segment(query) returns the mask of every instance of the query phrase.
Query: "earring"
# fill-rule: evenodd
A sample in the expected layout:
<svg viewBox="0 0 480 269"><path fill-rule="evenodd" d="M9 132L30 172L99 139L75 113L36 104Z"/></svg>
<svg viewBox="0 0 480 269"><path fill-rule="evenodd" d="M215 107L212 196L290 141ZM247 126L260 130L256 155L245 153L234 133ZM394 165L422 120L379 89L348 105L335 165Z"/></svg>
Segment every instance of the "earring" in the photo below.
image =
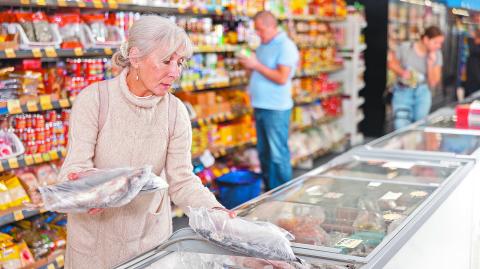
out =
<svg viewBox="0 0 480 269"><path fill-rule="evenodd" d="M136 80L138 81L139 80L138 71L136 73Z"/></svg>

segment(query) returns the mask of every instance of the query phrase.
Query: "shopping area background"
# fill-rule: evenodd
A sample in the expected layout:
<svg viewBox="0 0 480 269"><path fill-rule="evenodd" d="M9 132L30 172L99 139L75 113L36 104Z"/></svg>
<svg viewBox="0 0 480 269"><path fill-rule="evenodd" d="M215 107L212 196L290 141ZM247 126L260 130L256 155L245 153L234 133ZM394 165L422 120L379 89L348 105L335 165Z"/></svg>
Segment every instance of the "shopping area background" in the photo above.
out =
<svg viewBox="0 0 480 269"><path fill-rule="evenodd" d="M66 154L70 109L76 97L84 88L92 83L114 77L117 73L110 58L126 38L129 27L141 14L152 13L167 16L187 31L195 46L195 51L180 79L173 87L175 95L180 98L188 109L193 130L192 161L195 173L226 207L232 208L261 194L268 185L262 180L260 159L255 146L258 142L253 109L247 89L249 82L248 72L238 59L238 55L250 55L260 44L252 18L259 10L268 9L278 18L279 26L298 47L298 66L291 81L292 106L288 135L289 161L293 167L293 178L331 158L336 154L393 130L393 114L389 96L397 80L394 73L388 70L388 55L395 54L401 43L418 41L427 26L438 26L445 38L441 51L443 61L440 84L432 89L432 110L472 94L479 88L477 73L470 68L479 64L478 42L471 38L480 23L477 1L347 1L339 0L317 1L269 1L227 1L217 4L213 1L165 1L160 4L147 1L123 0L64 1L56 0L8 0L0 2L0 114L2 130L0 140L0 233L0 241L5 246L0 261L7 268L16 268L35 263L35 268L46 266L62 267L66 235L66 217L62 214L40 210L26 210L23 205L37 185L56 184L58 171ZM174 207L174 216L183 217L183 211Z"/></svg>

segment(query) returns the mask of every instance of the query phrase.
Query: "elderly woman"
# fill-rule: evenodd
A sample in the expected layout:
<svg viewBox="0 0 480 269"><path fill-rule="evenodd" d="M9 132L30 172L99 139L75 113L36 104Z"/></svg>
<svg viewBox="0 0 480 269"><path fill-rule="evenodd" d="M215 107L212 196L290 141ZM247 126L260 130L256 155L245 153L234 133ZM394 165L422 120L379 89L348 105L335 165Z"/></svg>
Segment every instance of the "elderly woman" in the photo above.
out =
<svg viewBox="0 0 480 269"><path fill-rule="evenodd" d="M60 179L75 179L79 172L94 168L138 167L152 164L154 173L158 175L165 174L169 186L168 191L159 191L151 193L142 193L126 206L118 208L92 209L88 213L68 214L68 242L65 268L69 269L92 268L109 268L152 248L168 238L172 231L171 201L184 208L188 206L214 208L234 214L221 206L215 198L193 173L191 161L191 127L187 110L180 100L168 92L171 86L179 77L185 61L192 53L192 45L185 31L166 18L155 16L143 16L131 26L128 40L113 57L114 63L123 68L120 75L110 80L93 84L82 91L75 101L71 115L68 153L60 174Z"/></svg>

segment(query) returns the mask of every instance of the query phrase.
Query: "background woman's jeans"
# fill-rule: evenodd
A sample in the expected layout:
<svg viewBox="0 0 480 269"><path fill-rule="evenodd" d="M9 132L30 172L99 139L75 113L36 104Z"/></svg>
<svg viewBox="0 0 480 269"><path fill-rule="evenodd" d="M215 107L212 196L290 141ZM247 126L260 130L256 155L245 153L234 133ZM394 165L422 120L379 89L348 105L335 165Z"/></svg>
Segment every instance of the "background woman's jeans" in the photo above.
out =
<svg viewBox="0 0 480 269"><path fill-rule="evenodd" d="M291 113L291 109L285 111L261 109L256 108L254 111L256 123L257 141L257 148L261 165L262 173L267 190L273 189L289 181L292 177L292 169L288 144L289 126Z"/></svg>
<svg viewBox="0 0 480 269"><path fill-rule="evenodd" d="M432 98L430 90L426 84L422 84L415 88L410 88L397 85L395 86L393 94L392 105L394 120L394 128L398 129L402 128L427 116L431 108Z"/></svg>

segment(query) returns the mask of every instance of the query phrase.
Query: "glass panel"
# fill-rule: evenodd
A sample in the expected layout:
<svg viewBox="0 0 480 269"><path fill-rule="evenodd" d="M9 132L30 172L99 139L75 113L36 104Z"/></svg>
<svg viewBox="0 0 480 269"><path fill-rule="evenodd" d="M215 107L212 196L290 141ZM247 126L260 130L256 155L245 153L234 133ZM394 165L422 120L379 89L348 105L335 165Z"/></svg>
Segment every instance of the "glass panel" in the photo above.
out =
<svg viewBox="0 0 480 269"><path fill-rule="evenodd" d="M248 257L219 255L187 252L173 252L147 267L149 269L218 269L241 269L245 268L252 269L277 268L291 269L300 268L291 263L276 261L270 261ZM312 268L325 269L347 269L347 266L340 266L318 262L314 262Z"/></svg>
<svg viewBox="0 0 480 269"><path fill-rule="evenodd" d="M380 142L373 145L375 147L384 149L399 150L427 151L432 152L441 152L471 155L480 145L480 136L476 135L457 134L443 133L434 131L412 130L407 130L385 141Z"/></svg>
<svg viewBox="0 0 480 269"><path fill-rule="evenodd" d="M335 179L323 177L311 177L292 186L278 194L267 199L262 203L248 207L239 214L251 219L271 222L289 231L296 237L294 242L325 247L326 251L364 257L368 255L377 245L381 243L386 234L390 233L404 221L436 188L375 182Z"/></svg>
<svg viewBox="0 0 480 269"><path fill-rule="evenodd" d="M453 174L458 167L458 165L444 164L429 162L421 162L396 160L357 159L353 157L343 163L329 169L322 173L323 174L329 176L351 177L384 180L391 180L414 183L435 184L440 184L452 174Z"/></svg>
<svg viewBox="0 0 480 269"><path fill-rule="evenodd" d="M456 127L456 116L439 116L429 121L429 122L425 125L430 127L445 128L455 128L460 129Z"/></svg>

